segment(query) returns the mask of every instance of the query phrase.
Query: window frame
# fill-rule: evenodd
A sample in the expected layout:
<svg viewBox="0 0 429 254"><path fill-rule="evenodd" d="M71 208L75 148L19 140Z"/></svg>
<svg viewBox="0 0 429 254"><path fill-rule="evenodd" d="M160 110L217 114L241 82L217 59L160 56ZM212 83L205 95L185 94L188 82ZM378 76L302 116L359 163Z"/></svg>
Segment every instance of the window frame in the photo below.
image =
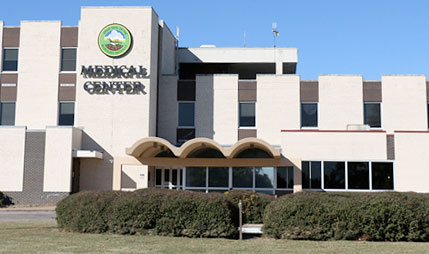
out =
<svg viewBox="0 0 429 254"><path fill-rule="evenodd" d="M303 129L312 129L316 130L319 129L319 107L318 102L301 102L300 105L300 128ZM317 121L317 126L303 126L302 119L302 104L316 104L316 108L317 112L316 111Z"/></svg>
<svg viewBox="0 0 429 254"><path fill-rule="evenodd" d="M61 47L60 50L60 59L59 66L60 64L59 69L60 73L77 73L78 55L77 56L78 48L76 47ZM62 71L62 61L63 59L62 54L62 50L64 49L75 49L76 51L76 60L75 71Z"/></svg>
<svg viewBox="0 0 429 254"><path fill-rule="evenodd" d="M238 104L238 128L241 129L257 129L257 102L255 101L239 101ZM241 104L254 104L255 108L255 112L254 116L255 120L255 125L253 126L241 126L241 122L240 107Z"/></svg>
<svg viewBox="0 0 429 254"><path fill-rule="evenodd" d="M177 101L177 127L175 128L180 129L195 129L195 121L196 123L195 115L196 117L195 110L195 101ZM180 104L184 104L186 103L190 103L194 105L194 122L193 126L184 126L180 125Z"/></svg>
<svg viewBox="0 0 429 254"><path fill-rule="evenodd" d="M19 47L4 47L2 48L1 65L1 73L5 73L5 74L9 73L13 74L18 73L19 69L19 58L20 52ZM4 51L8 49L14 49L18 50L17 61L18 62L17 65L17 70L15 71L7 71L3 70L4 66Z"/></svg>
<svg viewBox="0 0 429 254"><path fill-rule="evenodd" d="M379 130L383 128L382 107L382 102L364 102L363 105L363 123L364 125L368 125L370 129L377 130ZM379 104L380 108L379 117L380 115L380 127L373 127L366 123L365 124L366 119L365 110L365 105L367 104Z"/></svg>
<svg viewBox="0 0 429 254"><path fill-rule="evenodd" d="M75 120L76 106L76 102L74 101L58 101L58 113L57 126L75 126ZM64 103L73 103L73 124L71 125L60 125L61 108L61 104Z"/></svg>
<svg viewBox="0 0 429 254"><path fill-rule="evenodd" d="M0 101L0 127L11 127L16 126L16 101ZM1 124L2 120L2 110L3 104L5 104L6 103L11 104L11 103L15 104L14 107L14 121L13 125L5 125Z"/></svg>

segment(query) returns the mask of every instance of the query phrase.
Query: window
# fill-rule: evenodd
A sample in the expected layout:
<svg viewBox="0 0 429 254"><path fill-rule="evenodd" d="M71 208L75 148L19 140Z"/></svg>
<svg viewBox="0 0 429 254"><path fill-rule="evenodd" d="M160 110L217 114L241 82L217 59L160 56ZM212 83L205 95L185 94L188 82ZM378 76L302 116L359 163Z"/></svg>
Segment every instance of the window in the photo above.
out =
<svg viewBox="0 0 429 254"><path fill-rule="evenodd" d="M195 106L194 102L179 102L179 116L178 123L179 127L194 127L195 113Z"/></svg>
<svg viewBox="0 0 429 254"><path fill-rule="evenodd" d="M321 187L321 162L319 161L303 161L302 164L302 187L305 188L316 189L320 189Z"/></svg>
<svg viewBox="0 0 429 254"><path fill-rule="evenodd" d="M377 190L392 190L394 189L393 172L393 163L389 162L373 162L372 165L372 189Z"/></svg>
<svg viewBox="0 0 429 254"><path fill-rule="evenodd" d="M206 167L187 167L186 170L186 186L189 187L206 187Z"/></svg>
<svg viewBox="0 0 429 254"><path fill-rule="evenodd" d="M324 162L324 188L327 189L345 189L345 162Z"/></svg>
<svg viewBox="0 0 429 254"><path fill-rule="evenodd" d="M18 65L18 49L4 49L3 52L3 59L2 70L5 71L17 71Z"/></svg>
<svg viewBox="0 0 429 254"><path fill-rule="evenodd" d="M63 126L73 126L74 124L74 102L60 102L59 107L59 120L58 125Z"/></svg>
<svg viewBox="0 0 429 254"><path fill-rule="evenodd" d="M61 71L76 71L76 48L63 48L61 54Z"/></svg>
<svg viewBox="0 0 429 254"><path fill-rule="evenodd" d="M195 101L196 93L195 85L195 81L186 81L180 80L178 81L177 94L177 100L180 101Z"/></svg>
<svg viewBox="0 0 429 254"><path fill-rule="evenodd" d="M0 103L0 125L15 125L15 102L2 102L4 103Z"/></svg>
<svg viewBox="0 0 429 254"><path fill-rule="evenodd" d="M252 188L253 186L253 168L251 167L235 167L231 170L233 170L233 187L238 188Z"/></svg>
<svg viewBox="0 0 429 254"><path fill-rule="evenodd" d="M372 128L380 128L381 126L381 116L380 112L381 106L380 108L380 103L364 103L364 124L366 124L370 126Z"/></svg>
<svg viewBox="0 0 429 254"><path fill-rule="evenodd" d="M187 128L180 128L178 129L177 130L177 139L176 141L179 146L186 142L187 141L191 139L195 138L195 129Z"/></svg>
<svg viewBox="0 0 429 254"><path fill-rule="evenodd" d="M274 188L274 168L272 167L256 167L255 170L255 187L258 188Z"/></svg>
<svg viewBox="0 0 429 254"><path fill-rule="evenodd" d="M255 103L253 102L240 102L239 105L239 126L242 127L255 127Z"/></svg>
<svg viewBox="0 0 429 254"><path fill-rule="evenodd" d="M209 181L208 183L208 187L221 187L228 188L229 186L229 168L227 167L209 167L208 176Z"/></svg>
<svg viewBox="0 0 429 254"><path fill-rule="evenodd" d="M293 188L294 183L293 180L293 167L277 167L277 188L281 189L292 188Z"/></svg>
<svg viewBox="0 0 429 254"><path fill-rule="evenodd" d="M317 103L301 103L301 127L318 127L318 120Z"/></svg>
<svg viewBox="0 0 429 254"><path fill-rule="evenodd" d="M351 189L369 189L369 163L367 162L348 162L348 188Z"/></svg>

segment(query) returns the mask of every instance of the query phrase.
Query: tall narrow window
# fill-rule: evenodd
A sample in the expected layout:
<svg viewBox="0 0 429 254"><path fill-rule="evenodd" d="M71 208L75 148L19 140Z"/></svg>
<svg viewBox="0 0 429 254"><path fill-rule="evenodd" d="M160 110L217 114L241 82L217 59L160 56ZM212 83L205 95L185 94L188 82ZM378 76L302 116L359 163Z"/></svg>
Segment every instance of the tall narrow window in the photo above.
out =
<svg viewBox="0 0 429 254"><path fill-rule="evenodd" d="M239 105L239 126L242 127L255 127L255 103L253 102L240 102Z"/></svg>
<svg viewBox="0 0 429 254"><path fill-rule="evenodd" d="M18 67L18 49L4 49L3 52L2 71L17 71Z"/></svg>
<svg viewBox="0 0 429 254"><path fill-rule="evenodd" d="M302 188L320 189L321 187L321 162L319 161L303 161L302 164Z"/></svg>
<svg viewBox="0 0 429 254"><path fill-rule="evenodd" d="M372 128L380 128L381 126L381 107L380 103L364 103L364 124L366 124L370 126Z"/></svg>
<svg viewBox="0 0 429 254"><path fill-rule="evenodd" d="M179 127L194 127L195 113L195 103L193 102L179 102L179 116L178 123Z"/></svg>
<svg viewBox="0 0 429 254"><path fill-rule="evenodd" d="M63 48L61 54L61 71L76 71L76 48Z"/></svg>
<svg viewBox="0 0 429 254"><path fill-rule="evenodd" d="M301 103L301 127L311 127L315 128L318 127L318 120L317 103Z"/></svg>
<svg viewBox="0 0 429 254"><path fill-rule="evenodd" d="M15 102L2 102L4 103L0 103L0 125L14 125L15 123Z"/></svg>
<svg viewBox="0 0 429 254"><path fill-rule="evenodd" d="M74 124L74 102L60 102L59 107L59 120L58 125L63 126L73 126Z"/></svg>
<svg viewBox="0 0 429 254"><path fill-rule="evenodd" d="M277 188L281 189L284 188L293 188L293 183L294 185L293 178L293 167L277 167Z"/></svg>

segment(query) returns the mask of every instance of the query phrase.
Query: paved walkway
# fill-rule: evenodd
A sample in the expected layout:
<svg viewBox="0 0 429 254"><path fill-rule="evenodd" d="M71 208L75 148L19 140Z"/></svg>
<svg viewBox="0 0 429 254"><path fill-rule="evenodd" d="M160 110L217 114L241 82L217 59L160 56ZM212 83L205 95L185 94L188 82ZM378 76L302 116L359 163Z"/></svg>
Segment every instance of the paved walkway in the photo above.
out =
<svg viewBox="0 0 429 254"><path fill-rule="evenodd" d="M45 207L16 207L14 208L4 208L0 209L0 222L29 221L55 221L56 215L54 208L50 207L49 208Z"/></svg>

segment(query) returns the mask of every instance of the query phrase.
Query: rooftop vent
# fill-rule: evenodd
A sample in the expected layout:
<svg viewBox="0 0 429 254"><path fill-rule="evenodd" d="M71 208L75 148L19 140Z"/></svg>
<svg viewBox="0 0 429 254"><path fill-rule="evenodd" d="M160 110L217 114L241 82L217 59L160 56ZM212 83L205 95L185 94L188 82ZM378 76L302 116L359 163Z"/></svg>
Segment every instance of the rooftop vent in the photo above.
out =
<svg viewBox="0 0 429 254"><path fill-rule="evenodd" d="M201 48L216 48L216 45L208 44L204 44L199 47Z"/></svg>

